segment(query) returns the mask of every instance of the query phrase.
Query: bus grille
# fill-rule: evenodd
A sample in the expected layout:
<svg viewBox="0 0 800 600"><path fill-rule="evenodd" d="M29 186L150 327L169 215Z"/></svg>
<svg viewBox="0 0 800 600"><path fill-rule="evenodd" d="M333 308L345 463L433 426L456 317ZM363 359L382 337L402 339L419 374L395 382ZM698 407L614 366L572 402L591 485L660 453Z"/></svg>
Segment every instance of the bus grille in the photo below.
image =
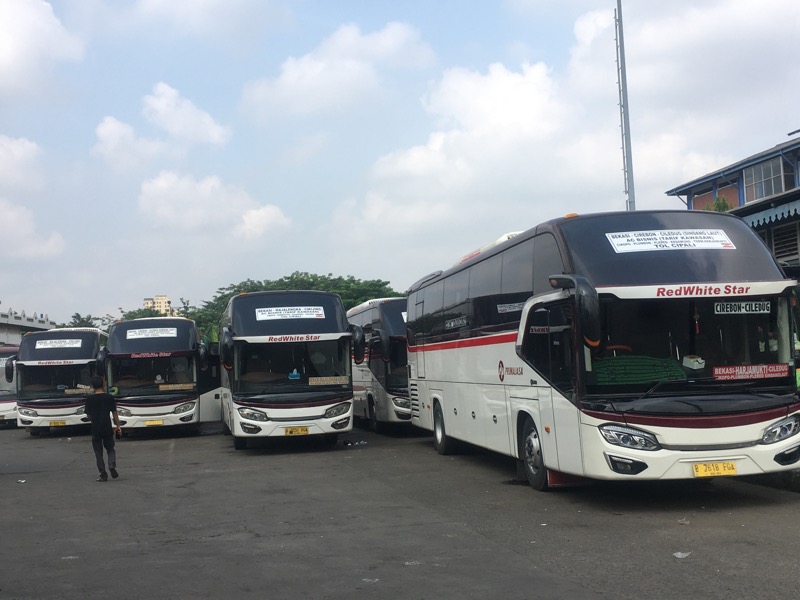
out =
<svg viewBox="0 0 800 600"><path fill-rule="evenodd" d="M417 384L409 382L409 393L411 404L411 418L419 418L420 411L419 398L419 393Z"/></svg>

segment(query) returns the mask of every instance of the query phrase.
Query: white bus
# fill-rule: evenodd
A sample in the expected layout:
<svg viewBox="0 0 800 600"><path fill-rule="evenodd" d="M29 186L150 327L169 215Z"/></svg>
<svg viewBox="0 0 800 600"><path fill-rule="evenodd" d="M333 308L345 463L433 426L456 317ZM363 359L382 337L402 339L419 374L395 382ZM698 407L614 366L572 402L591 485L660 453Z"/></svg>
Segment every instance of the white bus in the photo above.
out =
<svg viewBox="0 0 800 600"><path fill-rule="evenodd" d="M366 301L348 310L347 317L350 323L360 326L364 332L366 347L364 359L360 364L353 362L354 416L366 420L374 431L380 432L386 424L410 423L411 414L408 390L406 330L406 298L380 298Z"/></svg>
<svg viewBox="0 0 800 600"><path fill-rule="evenodd" d="M408 299L408 334L412 423L434 432L434 447L443 455L455 450L460 440L514 457L535 489L577 481L575 477L611 480L651 480L758 474L799 468L800 452L800 404L797 393L795 353L797 282L787 278L762 241L741 219L728 214L700 211L640 211L565 217L545 222L444 272L436 273L412 285Z"/></svg>
<svg viewBox="0 0 800 600"><path fill-rule="evenodd" d="M0 379L0 425L15 427L17 423L16 387L14 379L13 366L9 368L9 378ZM0 368L5 374L6 364L15 359L19 349L16 345L4 344L0 346Z"/></svg>
<svg viewBox="0 0 800 600"><path fill-rule="evenodd" d="M200 342L195 321L181 317L149 317L116 322L109 328L108 345L99 358L104 361L108 387L116 397L117 408L123 430L139 428L180 426L186 429L198 429L201 422L219 422L221 399L218 365L209 362L205 346Z"/></svg>
<svg viewBox="0 0 800 600"><path fill-rule="evenodd" d="M59 328L43 331L26 333L21 339L17 356L6 361L5 373L7 382L12 376L16 379L17 403L17 424L33 436L48 432L51 427L62 427L80 425L88 427L89 421L84 413L85 397L93 391L91 383L92 376L98 373L98 355L107 338L107 333L96 328Z"/></svg>
<svg viewBox="0 0 800 600"><path fill-rule="evenodd" d="M223 393L222 419L227 432L232 433L236 450L246 448L248 440L261 437L321 435L330 443L335 443L339 433L352 430L353 404L351 352L361 357L364 353L364 338L362 328L348 324L342 301L338 295L319 291L266 291L241 294L231 298L221 321L220 344Z"/></svg>

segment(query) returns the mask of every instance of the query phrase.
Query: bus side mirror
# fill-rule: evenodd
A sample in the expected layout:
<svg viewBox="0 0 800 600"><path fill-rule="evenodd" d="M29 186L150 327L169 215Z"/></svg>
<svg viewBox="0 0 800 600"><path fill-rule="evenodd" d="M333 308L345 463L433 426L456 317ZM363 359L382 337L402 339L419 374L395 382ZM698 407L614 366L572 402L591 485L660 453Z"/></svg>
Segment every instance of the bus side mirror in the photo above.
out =
<svg viewBox="0 0 800 600"><path fill-rule="evenodd" d="M198 366L200 370L206 370L208 366L207 354L207 349L204 343L201 343L198 347L197 351L198 361Z"/></svg>
<svg viewBox="0 0 800 600"><path fill-rule="evenodd" d="M95 375L105 378L105 365L108 353L106 347L102 347L98 352L98 354L95 360Z"/></svg>
<svg viewBox="0 0 800 600"><path fill-rule="evenodd" d="M375 329L373 332L373 339L377 341L378 348L384 363L389 363L391 356L390 339L382 329Z"/></svg>
<svg viewBox="0 0 800 600"><path fill-rule="evenodd" d="M13 381L14 373L14 364L16 360L17 356L13 354L13 356L8 357L5 363L5 378L8 383L10 383Z"/></svg>
<svg viewBox="0 0 800 600"><path fill-rule="evenodd" d="M362 327L351 323L349 326L353 341L353 359L356 364L360 364L364 361L365 349L365 335Z"/></svg>
<svg viewBox="0 0 800 600"><path fill-rule="evenodd" d="M231 332L228 328L223 328L221 338L219 343L220 361L224 368L229 370L233 369L233 336Z"/></svg>

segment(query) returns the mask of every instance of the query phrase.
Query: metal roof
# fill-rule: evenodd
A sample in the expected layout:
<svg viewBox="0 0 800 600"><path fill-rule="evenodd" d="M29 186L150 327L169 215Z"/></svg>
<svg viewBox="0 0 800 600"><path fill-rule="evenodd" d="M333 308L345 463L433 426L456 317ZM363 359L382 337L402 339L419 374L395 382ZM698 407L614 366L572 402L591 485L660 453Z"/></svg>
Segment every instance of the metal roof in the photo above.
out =
<svg viewBox="0 0 800 600"><path fill-rule="evenodd" d="M666 192L666 195L673 196L683 195L687 194L697 187L704 184L712 184L715 180L722 179L726 179L731 176L737 176L743 169L795 150L800 150L800 138L777 145L772 148L753 155L723 168L676 187Z"/></svg>

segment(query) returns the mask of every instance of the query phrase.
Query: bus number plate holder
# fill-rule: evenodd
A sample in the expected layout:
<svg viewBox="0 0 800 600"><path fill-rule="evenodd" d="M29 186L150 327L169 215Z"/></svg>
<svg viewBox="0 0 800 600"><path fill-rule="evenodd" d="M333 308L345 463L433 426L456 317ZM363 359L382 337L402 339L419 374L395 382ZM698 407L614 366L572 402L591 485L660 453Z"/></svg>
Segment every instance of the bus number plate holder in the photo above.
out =
<svg viewBox="0 0 800 600"><path fill-rule="evenodd" d="M59 427L66 426L66 421L62 420L53 420L49 421L49 426L52 427Z"/></svg>
<svg viewBox="0 0 800 600"><path fill-rule="evenodd" d="M144 423L145 426L160 426L164 424L164 423L163 419L155 419L151 420L145 420Z"/></svg>
<svg viewBox="0 0 800 600"><path fill-rule="evenodd" d="M734 462L730 461L721 461L717 462L693 463L692 466L694 477L711 477L735 475L737 474L736 466Z"/></svg>
<svg viewBox="0 0 800 600"><path fill-rule="evenodd" d="M285 427L284 432L285 436L308 435L308 427L303 426L301 427Z"/></svg>

